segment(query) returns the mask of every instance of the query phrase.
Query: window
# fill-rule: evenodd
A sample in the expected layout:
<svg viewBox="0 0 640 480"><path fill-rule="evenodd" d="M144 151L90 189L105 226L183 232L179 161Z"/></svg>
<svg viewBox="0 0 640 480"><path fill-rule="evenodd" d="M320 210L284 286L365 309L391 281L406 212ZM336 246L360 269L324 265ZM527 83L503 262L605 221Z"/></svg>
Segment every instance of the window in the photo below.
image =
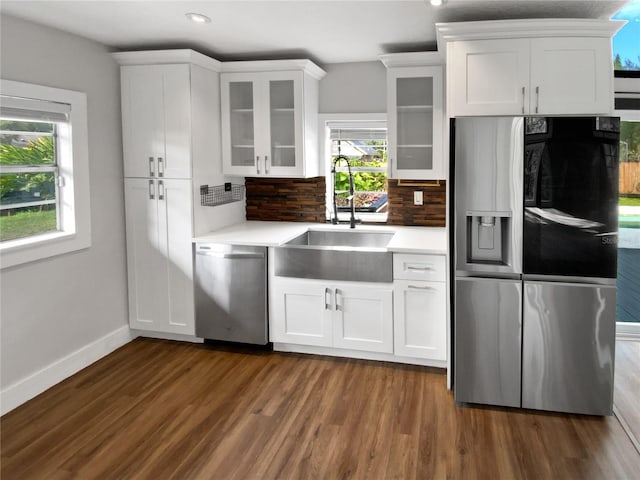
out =
<svg viewBox="0 0 640 480"><path fill-rule="evenodd" d="M90 243L89 188L86 119L86 95L82 93L30 84L2 80L0 84L0 250L3 268L87 247Z"/></svg>
<svg viewBox="0 0 640 480"><path fill-rule="evenodd" d="M614 69L617 71L634 72L640 71L640 51L638 48L638 39L640 36L640 0L633 0L628 3L612 17L613 19L629 21L616 34L613 38Z"/></svg>
<svg viewBox="0 0 640 480"><path fill-rule="evenodd" d="M327 188L327 215L329 220L335 218L334 212L337 208L339 221L349 221L352 201L358 220L386 222L387 210L387 134L386 121L378 116L342 116L338 119L335 115L330 119L325 121L325 152ZM349 170L351 173L352 185L351 187ZM350 194L353 187L353 198Z"/></svg>

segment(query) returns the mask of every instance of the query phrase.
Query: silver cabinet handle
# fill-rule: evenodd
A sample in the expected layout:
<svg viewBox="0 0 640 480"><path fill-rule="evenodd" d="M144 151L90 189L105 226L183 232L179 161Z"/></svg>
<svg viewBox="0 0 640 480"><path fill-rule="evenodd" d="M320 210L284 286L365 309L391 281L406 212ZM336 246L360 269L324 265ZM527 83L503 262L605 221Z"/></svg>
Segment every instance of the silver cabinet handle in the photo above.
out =
<svg viewBox="0 0 640 480"><path fill-rule="evenodd" d="M160 200L164 200L165 196L165 191L163 181L158 181L158 199Z"/></svg>
<svg viewBox="0 0 640 480"><path fill-rule="evenodd" d="M522 112L524 115L525 111L525 88L523 85L522 90Z"/></svg>
<svg viewBox="0 0 640 480"><path fill-rule="evenodd" d="M269 156L265 155L264 164L264 168L265 174L267 174L269 173L268 166L268 157Z"/></svg>
<svg viewBox="0 0 640 480"><path fill-rule="evenodd" d="M407 265L406 270L417 271L430 271L435 270L431 267L420 267L412 266L408 266Z"/></svg>
<svg viewBox="0 0 640 480"><path fill-rule="evenodd" d="M408 285L409 290L410 289L427 290L433 290L433 287L428 286L424 286Z"/></svg>
<svg viewBox="0 0 640 480"><path fill-rule="evenodd" d="M327 286L325 289L324 295L325 297L325 310L329 310L331 305L330 306L330 301L331 300L327 301L327 295L331 296L330 295L331 291L330 290Z"/></svg>
<svg viewBox="0 0 640 480"><path fill-rule="evenodd" d="M155 198L155 191L154 180L149 180L149 199L152 200Z"/></svg>
<svg viewBox="0 0 640 480"><path fill-rule="evenodd" d="M155 174L154 161L154 157L150 156L149 159L149 176L154 178Z"/></svg>
<svg viewBox="0 0 640 480"><path fill-rule="evenodd" d="M336 287L334 296L335 298L335 309L336 311L341 310L343 310L343 305L340 304L339 300L339 296L342 297L343 297L342 292L338 289Z"/></svg>
<svg viewBox="0 0 640 480"><path fill-rule="evenodd" d="M162 157L158 157L158 175L159 177L163 177L164 173L164 164L163 159Z"/></svg>
<svg viewBox="0 0 640 480"><path fill-rule="evenodd" d="M256 156L256 165L257 173L259 176L260 172L259 161L259 156Z"/></svg>
<svg viewBox="0 0 640 480"><path fill-rule="evenodd" d="M539 86L536 86L536 103L535 112L538 113L539 111Z"/></svg>

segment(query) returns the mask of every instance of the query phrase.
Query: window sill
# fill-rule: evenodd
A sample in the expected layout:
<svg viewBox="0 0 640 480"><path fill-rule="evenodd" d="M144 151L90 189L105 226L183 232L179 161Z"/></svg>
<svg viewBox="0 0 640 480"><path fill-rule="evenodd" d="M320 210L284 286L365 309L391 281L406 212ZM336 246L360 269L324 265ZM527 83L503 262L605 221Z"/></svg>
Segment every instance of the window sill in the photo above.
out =
<svg viewBox="0 0 640 480"><path fill-rule="evenodd" d="M55 232L25 238L7 241L0 243L0 269L8 268L18 265L75 251L90 247L91 244L90 235L84 235L77 233Z"/></svg>

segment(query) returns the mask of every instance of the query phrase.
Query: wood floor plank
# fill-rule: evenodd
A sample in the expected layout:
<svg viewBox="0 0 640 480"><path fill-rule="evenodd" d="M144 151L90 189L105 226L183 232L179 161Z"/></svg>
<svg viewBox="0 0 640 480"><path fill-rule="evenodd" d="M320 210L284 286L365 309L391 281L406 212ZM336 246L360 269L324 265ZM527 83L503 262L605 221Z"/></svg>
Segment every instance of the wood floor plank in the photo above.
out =
<svg viewBox="0 0 640 480"><path fill-rule="evenodd" d="M243 348L187 344L139 338L1 418L1 479L174 479L413 479L560 478L565 479L634 478L640 470L640 457L615 417L590 417L508 409L458 407L446 387L446 377L441 370L368 361L247 350ZM628 392L630 401L637 397L637 390ZM624 398L616 389L616 399Z"/></svg>
<svg viewBox="0 0 640 480"><path fill-rule="evenodd" d="M614 391L614 404L616 408L616 413L622 417L636 441L640 444L640 341L626 340L620 340L616 342L616 361Z"/></svg>

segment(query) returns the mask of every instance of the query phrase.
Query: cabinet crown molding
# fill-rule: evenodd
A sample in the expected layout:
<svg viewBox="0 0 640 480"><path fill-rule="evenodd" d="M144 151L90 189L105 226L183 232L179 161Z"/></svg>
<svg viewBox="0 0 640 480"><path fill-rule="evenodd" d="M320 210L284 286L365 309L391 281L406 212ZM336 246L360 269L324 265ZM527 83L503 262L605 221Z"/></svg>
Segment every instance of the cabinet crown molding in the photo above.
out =
<svg viewBox="0 0 640 480"><path fill-rule="evenodd" d="M222 72L257 72L296 71L302 71L315 79L320 80L326 75L325 71L310 60L306 59L289 59L285 60L267 60L222 62Z"/></svg>
<svg viewBox="0 0 640 480"><path fill-rule="evenodd" d="M422 66L436 66L444 64L444 59L441 53L437 51L430 51L426 52L417 52L397 53L380 55L379 58L386 68Z"/></svg>
<svg viewBox="0 0 640 480"><path fill-rule="evenodd" d="M111 54L119 65L147 65L170 64L194 64L213 71L220 72L222 69L222 62L190 49L171 49L167 50L151 50L139 51L117 52Z"/></svg>
<svg viewBox="0 0 640 480"><path fill-rule="evenodd" d="M438 51L446 51L446 43L455 41L494 39L528 38L545 37L603 37L610 38L627 22L623 20L574 19L521 19L517 20L503 20L445 23L436 23Z"/></svg>

